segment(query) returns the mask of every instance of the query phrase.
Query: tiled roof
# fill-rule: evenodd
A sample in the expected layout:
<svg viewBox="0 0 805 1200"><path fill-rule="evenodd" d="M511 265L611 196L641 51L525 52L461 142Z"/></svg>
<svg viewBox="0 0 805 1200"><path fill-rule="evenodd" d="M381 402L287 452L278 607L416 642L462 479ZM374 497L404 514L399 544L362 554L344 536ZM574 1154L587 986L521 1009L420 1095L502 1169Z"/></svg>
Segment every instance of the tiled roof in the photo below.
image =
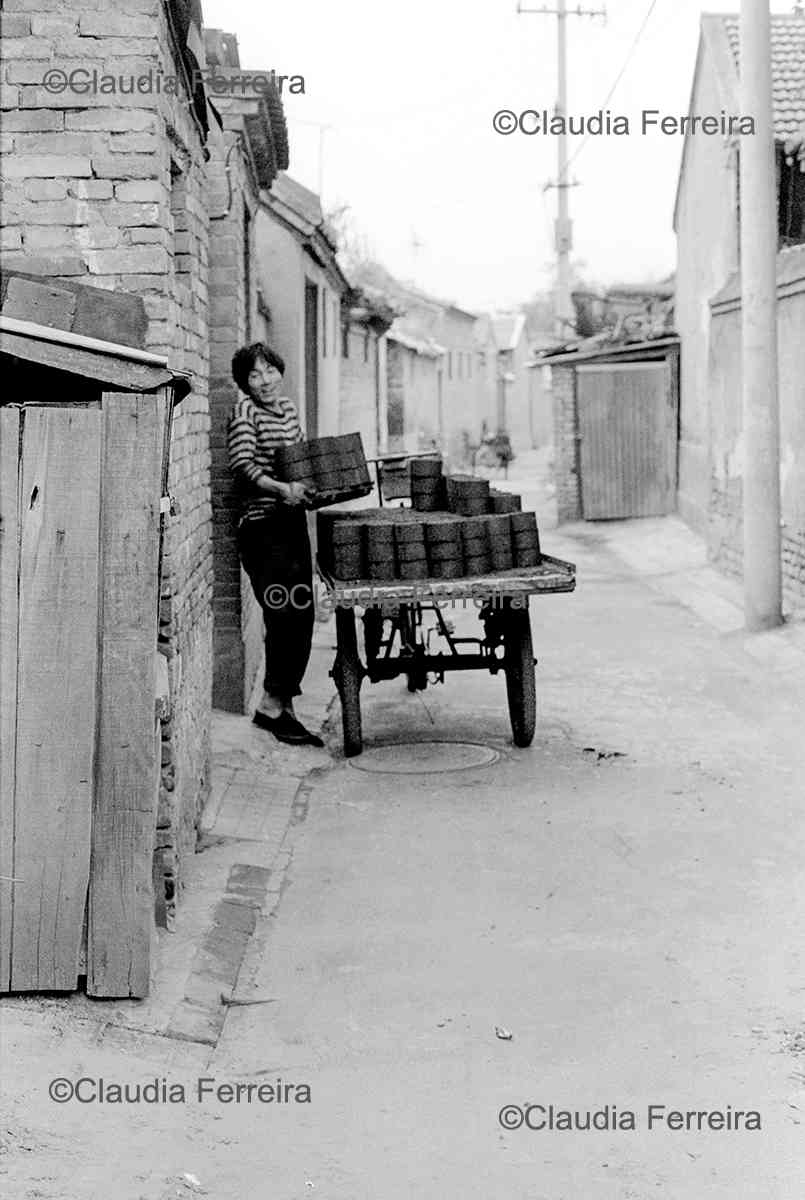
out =
<svg viewBox="0 0 805 1200"><path fill-rule="evenodd" d="M779 139L786 138L801 129L805 123L805 14L771 14L772 68L775 136ZM740 68L740 17L736 15L724 15L723 20L736 68Z"/></svg>
<svg viewBox="0 0 805 1200"><path fill-rule="evenodd" d="M397 318L388 333L388 339L420 355L434 359L445 353L445 348L431 338L417 337L402 327L401 322Z"/></svg>
<svg viewBox="0 0 805 1200"><path fill-rule="evenodd" d="M320 226L324 218L319 196L284 172L277 176L270 192L314 229Z"/></svg>

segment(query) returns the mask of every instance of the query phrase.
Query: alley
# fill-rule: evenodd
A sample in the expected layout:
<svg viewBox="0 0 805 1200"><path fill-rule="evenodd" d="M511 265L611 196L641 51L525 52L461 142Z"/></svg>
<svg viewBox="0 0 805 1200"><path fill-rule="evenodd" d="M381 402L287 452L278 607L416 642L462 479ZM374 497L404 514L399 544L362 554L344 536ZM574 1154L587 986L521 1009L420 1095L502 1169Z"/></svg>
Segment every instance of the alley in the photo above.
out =
<svg viewBox="0 0 805 1200"><path fill-rule="evenodd" d="M238 981L239 997L261 1001L230 1009L215 1049L157 1037L114 1050L77 1042L75 1027L47 1039L49 1075L98 1074L127 1079L186 1076L310 1086L310 1102L161 1105L126 1113L109 1105L64 1105L63 1135L37 1139L37 1126L51 1120L41 1098L43 1036L17 1029L29 1058L14 1117L23 1119L36 1153L9 1162L12 1194L44 1200L91 1200L101 1180L124 1200L161 1200L199 1190L212 1197L344 1200L504 1196L527 1200L688 1200L700 1196L799 1200L802 1174L803 1051L800 943L802 818L801 652L790 646L783 669L740 634L720 631L672 594L662 569L650 575L626 560L662 560L662 522L656 532L591 526L547 535L549 551L578 562L578 593L532 600L540 709L539 733L530 751L511 748L502 681L473 673L413 696L397 682L365 690L366 761L340 759L338 709L330 717L330 766L321 751L283 845L283 876L257 927ZM483 744L498 756L492 764L450 772L416 774L413 752L396 774L370 772L374 748L428 739ZM634 1114L636 1130L503 1130L497 1116L505 1105ZM648 1105L674 1110L758 1111L760 1131L647 1128ZM66 1154L76 1177L68 1190L46 1166L54 1154ZM126 1144L113 1167L105 1149L126 1122Z"/></svg>
<svg viewBox="0 0 805 1200"><path fill-rule="evenodd" d="M0 407L0 1200L805 1200L805 817L805 0L630 0L619 5L411 0L390 25L366 1L0 0L0 360L6 385Z"/></svg>

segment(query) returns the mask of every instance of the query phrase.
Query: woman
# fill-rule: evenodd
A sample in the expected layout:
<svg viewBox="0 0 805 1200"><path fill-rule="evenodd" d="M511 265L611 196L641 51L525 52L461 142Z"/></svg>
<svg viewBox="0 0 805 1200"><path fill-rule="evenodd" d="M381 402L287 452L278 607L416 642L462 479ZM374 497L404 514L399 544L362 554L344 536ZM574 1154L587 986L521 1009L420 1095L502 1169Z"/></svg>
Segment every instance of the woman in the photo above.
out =
<svg viewBox="0 0 805 1200"><path fill-rule="evenodd" d="M240 486L243 506L238 532L238 546L241 559L263 613L265 629L265 671L263 696L254 715L254 723L272 733L279 741L290 744L323 746L322 740L307 730L295 716L293 704L309 661L314 620L311 553L304 507L311 497L303 484L282 482L274 478L274 455L276 447L304 440L294 404L281 393L285 364L280 356L261 342L239 349L232 361L232 376L244 395L234 406L229 424L228 439L230 466Z"/></svg>

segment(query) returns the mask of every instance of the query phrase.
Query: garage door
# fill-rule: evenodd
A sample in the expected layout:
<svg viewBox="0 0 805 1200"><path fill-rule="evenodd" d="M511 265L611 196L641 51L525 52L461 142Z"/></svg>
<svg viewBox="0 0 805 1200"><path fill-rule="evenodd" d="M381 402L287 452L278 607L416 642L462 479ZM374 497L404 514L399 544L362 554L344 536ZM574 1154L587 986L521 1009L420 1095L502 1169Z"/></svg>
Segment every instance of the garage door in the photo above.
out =
<svg viewBox="0 0 805 1200"><path fill-rule="evenodd" d="M577 367L577 388L580 443L580 467L583 517L590 520L664 515L676 509L677 413L668 363L656 363L602 364Z"/></svg>

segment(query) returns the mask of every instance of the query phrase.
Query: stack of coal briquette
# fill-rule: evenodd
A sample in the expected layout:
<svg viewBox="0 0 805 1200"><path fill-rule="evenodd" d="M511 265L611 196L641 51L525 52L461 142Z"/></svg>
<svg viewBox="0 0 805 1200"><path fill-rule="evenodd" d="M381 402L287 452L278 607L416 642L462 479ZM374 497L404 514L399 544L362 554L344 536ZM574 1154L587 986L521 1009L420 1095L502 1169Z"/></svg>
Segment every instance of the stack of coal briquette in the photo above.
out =
<svg viewBox="0 0 805 1200"><path fill-rule="evenodd" d="M372 489L372 483L359 432L337 436L317 438L277 448L274 457L274 470L278 479L288 483L301 482L315 494L310 507L317 508L368 495Z"/></svg>
<svg viewBox="0 0 805 1200"><path fill-rule="evenodd" d="M491 488L487 480L465 475L443 475L441 459L437 458L411 459L409 466L411 507L418 512L447 512L466 517L519 512L522 508L521 496L501 492Z"/></svg>
<svg viewBox="0 0 805 1200"><path fill-rule="evenodd" d="M429 571L428 548L425 524L421 521L400 521L393 524L396 555L397 577L402 580L414 580L427 578Z"/></svg>
<svg viewBox="0 0 805 1200"><path fill-rule="evenodd" d="M535 567L541 563L541 553L538 530L534 513L515 512L509 515L512 538L512 546L514 562L519 567Z"/></svg>
<svg viewBox="0 0 805 1200"><path fill-rule="evenodd" d="M501 492L494 489L490 489L488 505L488 512L498 514L513 513L522 511L522 505L521 496L514 494Z"/></svg>
<svg viewBox="0 0 805 1200"><path fill-rule="evenodd" d="M445 481L448 511L468 517L486 514L489 510L490 483L486 480L466 475L453 475L446 477Z"/></svg>
<svg viewBox="0 0 805 1200"><path fill-rule="evenodd" d="M432 512L447 509L444 479L442 472L442 462L440 458L425 458L423 459L412 459L409 464L411 505L414 510L422 512Z"/></svg>
<svg viewBox="0 0 805 1200"><path fill-rule="evenodd" d="M322 566L338 580L409 581L431 579L448 580L540 565L541 555L535 513L487 514L466 517L452 513L436 512L423 513L410 509L386 508L323 513L318 514L318 552Z"/></svg>

